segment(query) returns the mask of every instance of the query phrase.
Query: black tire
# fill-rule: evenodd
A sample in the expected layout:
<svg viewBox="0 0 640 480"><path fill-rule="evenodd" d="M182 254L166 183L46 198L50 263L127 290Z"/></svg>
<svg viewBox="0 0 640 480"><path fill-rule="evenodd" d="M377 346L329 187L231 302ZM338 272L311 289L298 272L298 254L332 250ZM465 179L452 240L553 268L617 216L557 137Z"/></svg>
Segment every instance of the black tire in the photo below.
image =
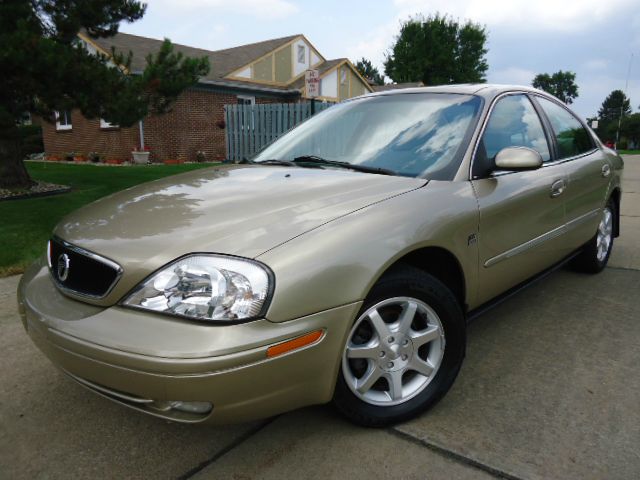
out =
<svg viewBox="0 0 640 480"><path fill-rule="evenodd" d="M572 260L571 265L575 270L586 273L595 274L600 272L606 267L613 247L615 226L618 220L616 206L614 201L610 199L603 210L603 216L608 209L612 218L610 241L604 257L598 257L599 244L598 243L598 237L601 226L601 223L599 223L598 229L593 237L583 248L580 254Z"/></svg>
<svg viewBox="0 0 640 480"><path fill-rule="evenodd" d="M341 351L341 366L334 395L333 402L340 412L356 424L369 427L382 427L404 421L416 416L436 404L449 390L458 374L464 358L466 345L466 324L462 310L454 294L439 280L421 270L411 266L404 266L394 269L383 276L374 286L364 302L361 310L356 318L358 319L372 307L386 300L401 297L416 299L427 305L437 315L444 334L444 340L439 348L440 364L431 380L424 380L422 376L418 376L418 380L429 383L411 397L399 404L383 406L372 404L358 397L347 383L344 370L351 360L345 358L346 344ZM347 339L347 344L357 332L357 320ZM401 377L403 382L407 371L402 370ZM377 361L365 360L371 365ZM427 348L433 348L429 342ZM415 377L416 373L408 372ZM419 346L415 351L421 351Z"/></svg>

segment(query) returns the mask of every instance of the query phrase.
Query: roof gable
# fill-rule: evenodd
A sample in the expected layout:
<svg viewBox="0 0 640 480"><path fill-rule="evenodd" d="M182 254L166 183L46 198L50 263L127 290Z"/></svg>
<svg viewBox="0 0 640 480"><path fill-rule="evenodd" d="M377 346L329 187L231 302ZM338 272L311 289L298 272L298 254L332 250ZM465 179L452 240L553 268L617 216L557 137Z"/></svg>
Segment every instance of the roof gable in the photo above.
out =
<svg viewBox="0 0 640 480"><path fill-rule="evenodd" d="M346 57L327 61L303 34L298 34L235 47L214 51L173 43L175 51L189 57L207 57L211 66L209 73L200 79L201 83L218 85L255 90L261 90L291 94L304 94L304 71L293 70L279 75L282 80L278 80L278 61L290 57L293 62L294 46L302 43L308 47L309 62L305 69L314 68L319 70L321 78L344 65L362 82L364 93L374 91ZM133 54L130 69L132 73L142 72L146 66L146 57L159 51L163 41L125 33L119 33L109 38L91 38L85 32L78 35L90 48L107 55L111 54L112 48L124 55ZM261 73L257 78L237 75L244 70L251 72L257 67ZM280 60L276 60L276 55L280 55Z"/></svg>
<svg viewBox="0 0 640 480"><path fill-rule="evenodd" d="M190 57L198 57L205 56L209 58L211 69L205 80L218 80L222 79L232 72L282 46L302 36L299 34L216 51L212 51L178 44L174 44L174 50ZM159 51L162 41L155 39L124 33L118 33L112 37L104 38L92 38L84 34L80 34L81 38L109 55L113 46L116 51L124 54L133 53L131 68L133 72L143 71L146 65L146 57Z"/></svg>

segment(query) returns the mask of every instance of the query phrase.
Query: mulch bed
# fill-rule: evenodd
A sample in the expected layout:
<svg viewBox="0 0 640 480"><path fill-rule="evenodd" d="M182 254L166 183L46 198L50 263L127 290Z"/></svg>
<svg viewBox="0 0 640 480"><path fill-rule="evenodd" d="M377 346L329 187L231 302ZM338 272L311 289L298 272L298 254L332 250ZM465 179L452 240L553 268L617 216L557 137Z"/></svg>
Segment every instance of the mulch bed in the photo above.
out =
<svg viewBox="0 0 640 480"><path fill-rule="evenodd" d="M46 182L35 182L34 185L27 189L20 189L12 190L0 188L0 201L5 200L15 200L20 199L40 197L54 195L64 193L71 191L71 187L63 185L54 184Z"/></svg>

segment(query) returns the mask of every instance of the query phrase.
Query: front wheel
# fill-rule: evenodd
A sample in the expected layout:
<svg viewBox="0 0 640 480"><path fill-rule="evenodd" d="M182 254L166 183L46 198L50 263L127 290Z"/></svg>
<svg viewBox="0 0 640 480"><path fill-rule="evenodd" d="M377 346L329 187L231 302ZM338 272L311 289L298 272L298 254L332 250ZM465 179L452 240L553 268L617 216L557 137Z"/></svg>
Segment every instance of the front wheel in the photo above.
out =
<svg viewBox="0 0 640 480"><path fill-rule="evenodd" d="M414 267L404 267L384 276L374 287L365 302L349 334L342 353L341 367L333 403L351 420L364 426L383 426L408 419L424 411L437 402L448 390L457 376L465 352L465 322L459 305L451 291L437 279Z"/></svg>

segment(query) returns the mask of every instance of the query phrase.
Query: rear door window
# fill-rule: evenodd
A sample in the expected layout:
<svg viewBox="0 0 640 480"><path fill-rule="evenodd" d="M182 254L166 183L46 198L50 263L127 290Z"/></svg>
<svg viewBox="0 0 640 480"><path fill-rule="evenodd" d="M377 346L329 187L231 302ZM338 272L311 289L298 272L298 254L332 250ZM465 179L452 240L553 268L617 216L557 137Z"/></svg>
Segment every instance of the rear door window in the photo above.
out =
<svg viewBox="0 0 640 480"><path fill-rule="evenodd" d="M536 97L536 99L544 111L549 120L553 129L558 149L558 158L563 159L579 155L595 149L591 136L578 119L570 112L561 106L553 102L541 97Z"/></svg>

